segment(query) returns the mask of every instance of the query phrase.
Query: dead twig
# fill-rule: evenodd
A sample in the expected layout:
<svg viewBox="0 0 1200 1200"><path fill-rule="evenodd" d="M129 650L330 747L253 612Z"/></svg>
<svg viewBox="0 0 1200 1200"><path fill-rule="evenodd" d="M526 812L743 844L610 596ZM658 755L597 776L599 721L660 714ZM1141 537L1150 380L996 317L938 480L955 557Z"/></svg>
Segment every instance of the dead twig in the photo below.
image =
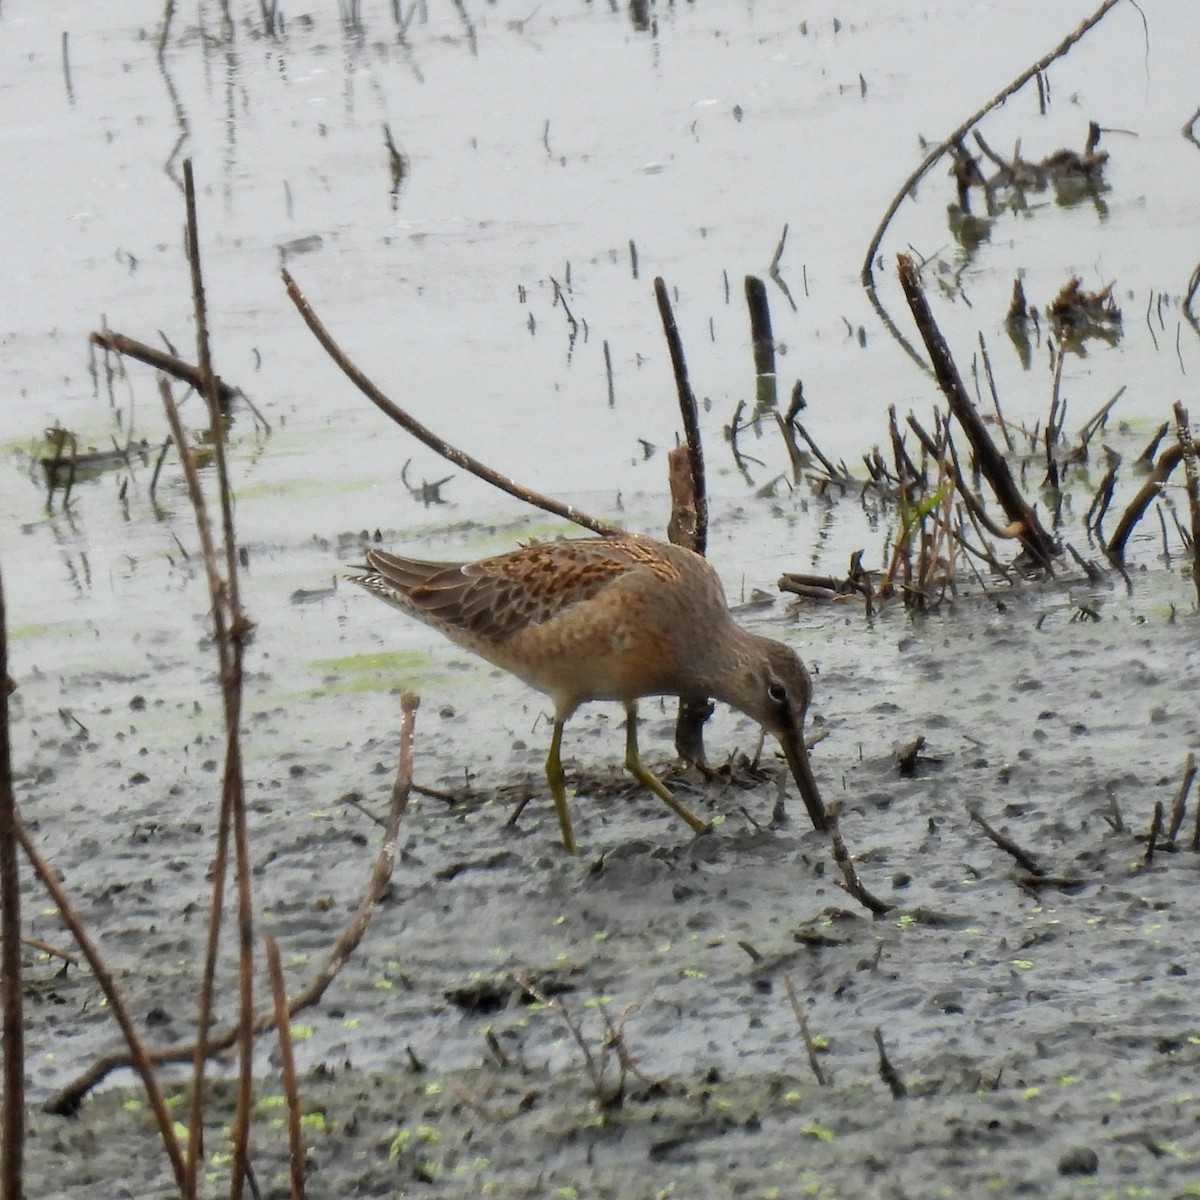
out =
<svg viewBox="0 0 1200 1200"><path fill-rule="evenodd" d="M1102 523L1113 498L1118 471L1121 460L1119 455L1113 453L1110 457L1109 465L1098 487L1085 517L1085 528L1095 532L1102 546L1105 544L1103 534Z"/></svg>
<svg viewBox="0 0 1200 1200"><path fill-rule="evenodd" d="M798 311L796 303L792 296L790 291L780 272L780 265L788 233L789 226L786 222L768 269L768 276L781 290L794 312Z"/></svg>
<svg viewBox="0 0 1200 1200"><path fill-rule="evenodd" d="M790 975L784 975L785 987L792 1010L800 1030L810 1068L819 1086L826 1087L827 1079L818 1060L817 1050L808 1026L807 1017L800 1004Z"/></svg>
<svg viewBox="0 0 1200 1200"><path fill-rule="evenodd" d="M140 1077L153 1113L178 1186L182 1189L186 1175L184 1157L174 1130L174 1123L154 1073L154 1057L147 1050L134 1023L124 999L98 949L88 933L81 917L55 872L41 855L19 819L15 817L15 834L28 861L58 910L58 914L86 959L128 1046L124 1065L133 1067ZM19 1190L12 1194L14 1200L22 1194Z"/></svg>
<svg viewBox="0 0 1200 1200"><path fill-rule="evenodd" d="M904 292L933 364L934 374L955 418L969 440L981 472L988 481L1010 524L1006 533L1018 539L1032 561L1049 571L1058 552L1054 539L1043 529L1034 509L1021 494L1003 457L996 449L965 389L947 345L934 320L921 286L916 266L910 256L901 253L898 257L899 275Z"/></svg>
<svg viewBox="0 0 1200 1200"><path fill-rule="evenodd" d="M1126 508L1105 548L1106 555L1114 565L1121 566L1125 565L1125 543L1152 500L1159 495L1164 484L1183 457L1183 446L1177 442L1163 450L1152 469Z"/></svg>
<svg viewBox="0 0 1200 1200"><path fill-rule="evenodd" d="M1150 441L1136 460L1139 464L1143 464L1148 468L1153 466L1155 454L1159 445L1168 432L1170 427L1169 422L1164 421L1157 428Z"/></svg>
<svg viewBox="0 0 1200 1200"><path fill-rule="evenodd" d="M1185 762L1183 777L1173 806L1171 818L1168 828L1166 840L1168 845L1174 846L1179 829L1182 825L1186 810L1187 797L1191 788L1197 772L1195 756L1194 752L1188 752Z"/></svg>
<svg viewBox="0 0 1200 1200"><path fill-rule="evenodd" d="M1186 492L1188 497L1191 529L1191 546L1193 554L1192 577L1200 600L1200 473L1197 466L1197 451L1191 431L1187 410L1178 400L1173 406L1178 443L1182 451L1186 480Z"/></svg>
<svg viewBox="0 0 1200 1200"><path fill-rule="evenodd" d="M881 916L892 910L893 906L882 901L869 892L861 882L840 830L838 806L826 806L826 817L831 847L834 859L842 873L844 879L838 883L845 891L876 916Z"/></svg>
<svg viewBox="0 0 1200 1200"><path fill-rule="evenodd" d="M204 385L200 368L188 363L174 355L127 336L107 330L92 332L90 339L92 344L120 355L133 358L167 375L186 383L198 392L203 393ZM215 384L219 403L223 411L227 411L234 400L244 393L215 376Z"/></svg>
<svg viewBox="0 0 1200 1200"><path fill-rule="evenodd" d="M20 939L22 945L51 957L60 958L67 966L79 966L79 959L67 951L39 939L22 935Z"/></svg>
<svg viewBox="0 0 1200 1200"><path fill-rule="evenodd" d="M879 1073L881 1078L888 1086L894 1099L899 1100L907 1097L907 1090L906 1086L891 1062L886 1052L881 1029L877 1026L872 1033L877 1047L879 1058Z"/></svg>
<svg viewBox="0 0 1200 1200"><path fill-rule="evenodd" d="M1073 458L1087 459L1088 444L1093 436L1104 427L1111 411L1124 394L1126 390L1126 385L1122 385L1116 392L1085 424L1079 431L1078 440L1078 445L1072 455Z"/></svg>
<svg viewBox="0 0 1200 1200"><path fill-rule="evenodd" d="M301 1113L284 977L280 952L277 940L268 930L264 935L274 1008L275 1028L279 1041L281 1064L281 1079L288 1112L289 1159L292 1200L304 1200L306 1155L301 1123Z"/></svg>
<svg viewBox="0 0 1200 1200"><path fill-rule="evenodd" d="M240 740L244 649L252 629L241 608L237 550L225 448L226 434L212 361L200 253L195 187L191 159L183 161L187 229L187 245L201 390L207 404L220 511L224 558L224 576L218 566L213 538L203 539L219 663L225 727L225 760L223 769L220 828L228 827L234 842L237 904L239 1023L238 1088L232 1132L231 1200L240 1200L247 1168L253 1075L253 975L254 945L251 870ZM188 1146L188 1168L184 1199L194 1200L199 1165L204 1105L204 1055L199 1053L194 1058ZM192 458L189 495L199 530L209 521L190 446L184 437L168 389L164 389L164 405L173 412L172 432L181 461ZM210 929L204 979L211 990L219 932ZM197 1045L205 1044L212 997L199 1006L206 1021L198 1028ZM219 927L223 905L215 894L210 909ZM218 831L218 851L223 837Z"/></svg>
<svg viewBox="0 0 1200 1200"><path fill-rule="evenodd" d="M420 697L407 692L400 696L402 712L399 761L391 795L391 803L381 845L370 877L355 912L336 940L324 963L314 978L288 1001L288 1018L319 1002L341 968L362 940L378 902L389 884L397 856L397 835L412 787L413 755L413 728ZM45 1111L60 1115L73 1115L86 1095L113 1071L130 1067L132 1061L129 1053L109 1055L98 1060L51 1098L45 1105ZM173 1046L149 1052L149 1061L155 1065L191 1061L199 1048L209 1058L229 1050L239 1038L240 1029L236 1024L214 1032L201 1049L196 1045ZM275 1027L274 1012L259 1018L254 1027L255 1035Z"/></svg>
<svg viewBox="0 0 1200 1200"><path fill-rule="evenodd" d="M1034 857L1012 840L992 827L976 808L972 807L967 810L970 817L997 846L1012 857L1027 871L1033 876L1040 877L1047 873Z"/></svg>
<svg viewBox="0 0 1200 1200"><path fill-rule="evenodd" d="M1084 572L1090 582L1099 584L1105 580L1104 572L1091 560L1085 559L1072 544L1066 543L1066 549L1077 564Z"/></svg>
<svg viewBox="0 0 1200 1200"><path fill-rule="evenodd" d="M990 356L982 330L979 330L978 337L983 365L998 424L1008 453L1012 455L1014 447L1005 421L1002 414Z"/></svg>
<svg viewBox="0 0 1200 1200"><path fill-rule="evenodd" d="M773 414L786 440L790 442L789 430L794 430L803 440L824 468L831 482L838 484L845 490L852 480L844 466L840 468L834 466L802 424L794 420L789 422L777 411ZM793 467L795 467L795 456L793 456Z"/></svg>
<svg viewBox="0 0 1200 1200"><path fill-rule="evenodd" d="M517 972L510 972L510 978L536 1001L557 1014L563 1022L582 1053L587 1073L601 1114L622 1105L624 1097L624 1084L627 1066L625 1057L618 1052L619 1078L614 1086L609 1086L607 1079L608 1047L615 1044L611 1039L613 1032L620 1036L625 1018L633 1006L626 1007L615 1027L605 1013L606 1032L609 1036L602 1042L599 1053L594 1053L578 1021L573 1018L564 1004L557 998L550 998L529 979Z"/></svg>
<svg viewBox="0 0 1200 1200"><path fill-rule="evenodd" d="M3 1011L3 1092L0 1126L3 1136L0 1148L0 1186L4 1200L19 1200L23 1194L23 1170L25 1135L25 1071L23 993L20 926L21 918L21 896L18 856L18 819L12 783L12 766L9 719L9 688L6 611L3 582L0 578L0 679L5 682L0 688L0 940L0 1005Z"/></svg>
<svg viewBox="0 0 1200 1200"><path fill-rule="evenodd" d="M620 533L619 527L591 516L583 511L526 488L444 441L393 402L348 358L320 320L289 272L285 268L281 273L288 295L311 331L336 364L358 389L390 419L447 460L512 496L604 536Z"/></svg>
<svg viewBox="0 0 1200 1200"><path fill-rule="evenodd" d="M808 598L833 601L843 599L858 594L870 601L871 593L869 576L865 572L858 578L848 577L840 580L832 576L787 572L776 581L779 590Z"/></svg>
<svg viewBox="0 0 1200 1200"><path fill-rule="evenodd" d="M1152 863L1155 851L1163 832L1164 816L1164 808L1161 801L1155 801L1151 825L1144 854L1144 861L1148 866Z"/></svg>

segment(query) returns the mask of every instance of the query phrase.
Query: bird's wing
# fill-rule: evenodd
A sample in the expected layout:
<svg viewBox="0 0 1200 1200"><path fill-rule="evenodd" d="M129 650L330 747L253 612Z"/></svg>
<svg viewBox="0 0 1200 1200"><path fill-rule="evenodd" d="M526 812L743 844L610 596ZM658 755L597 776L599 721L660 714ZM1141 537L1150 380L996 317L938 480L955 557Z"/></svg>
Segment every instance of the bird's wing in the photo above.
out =
<svg viewBox="0 0 1200 1200"><path fill-rule="evenodd" d="M430 563L373 550L366 555L372 575L357 580L385 598L391 590L393 601L435 624L497 643L528 627L543 624L588 601L631 572L647 568L665 578L677 578L678 570L648 539L623 537L574 539L532 544L504 554L469 563Z"/></svg>

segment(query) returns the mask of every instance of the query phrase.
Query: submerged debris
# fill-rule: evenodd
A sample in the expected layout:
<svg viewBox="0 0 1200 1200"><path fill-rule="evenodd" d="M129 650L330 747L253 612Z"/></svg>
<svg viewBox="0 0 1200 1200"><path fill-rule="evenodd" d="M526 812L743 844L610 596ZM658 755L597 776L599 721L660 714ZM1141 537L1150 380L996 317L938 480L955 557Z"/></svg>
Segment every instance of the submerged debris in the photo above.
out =
<svg viewBox="0 0 1200 1200"><path fill-rule="evenodd" d="M1112 295L1114 283L1096 292L1083 291L1081 278L1071 277L1045 311L1062 342L1077 345L1087 338L1099 337L1113 344L1119 338L1122 317Z"/></svg>
<svg viewBox="0 0 1200 1200"><path fill-rule="evenodd" d="M1020 141L1016 142L1011 159L1006 159L990 147L979 132L975 131L974 138L983 158L975 158L960 140L950 147L953 163L950 173L956 181L959 214L971 214L971 189L979 189L983 194L987 216L992 217L1005 208L1017 210L1027 208L1027 194L1044 192L1049 187L1055 188L1059 202L1069 204L1088 197L1094 197L1108 188L1102 173L1109 154L1098 149L1101 128L1093 121L1090 125L1083 153L1064 148L1059 149L1037 162L1030 162L1021 156ZM995 167L991 175L985 175L981 164L984 158Z"/></svg>

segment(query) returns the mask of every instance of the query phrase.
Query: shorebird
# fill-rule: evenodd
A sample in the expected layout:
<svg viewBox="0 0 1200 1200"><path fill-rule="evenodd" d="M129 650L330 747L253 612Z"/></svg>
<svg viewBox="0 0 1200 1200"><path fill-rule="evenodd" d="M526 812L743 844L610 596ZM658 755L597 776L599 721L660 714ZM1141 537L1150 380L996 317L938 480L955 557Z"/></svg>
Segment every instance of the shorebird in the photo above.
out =
<svg viewBox="0 0 1200 1200"><path fill-rule="evenodd" d="M365 573L348 577L376 595L441 632L453 642L518 677L550 698L554 707L554 725L545 770L566 850L577 853L560 754L564 723L582 703L594 700L621 701L626 711L625 767L698 833L710 827L678 800L642 762L637 743L637 700L642 697L666 695L696 700L718 699L750 716L778 739L815 828L827 829L827 816L809 762L802 730L812 691L810 675L799 657L783 643L745 631L732 619L718 575L705 558L686 549L641 535L623 534L533 543L499 555L471 562L429 562L368 549Z"/></svg>

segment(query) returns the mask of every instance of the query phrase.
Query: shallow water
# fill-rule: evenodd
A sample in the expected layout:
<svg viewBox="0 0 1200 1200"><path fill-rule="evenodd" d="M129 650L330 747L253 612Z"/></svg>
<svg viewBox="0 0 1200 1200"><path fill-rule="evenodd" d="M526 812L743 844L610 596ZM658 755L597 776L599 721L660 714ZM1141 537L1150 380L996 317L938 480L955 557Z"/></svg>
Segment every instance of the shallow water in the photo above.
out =
<svg viewBox="0 0 1200 1200"><path fill-rule="evenodd" d="M186 1036L222 744L203 574L178 469L169 461L152 503L149 464L83 481L49 508L31 452L56 420L93 446L165 433L152 372L136 363L109 388L90 374L87 335L100 325L192 355L179 159L194 158L215 363L271 423L269 436L238 408L231 450L247 609L260 628L248 660L246 753L261 903L298 983L327 946L364 883L375 829L338 799L352 790L381 807L393 764L396 684L419 688L418 780L446 788L470 778L483 796L526 779L535 797L516 834L502 832L503 804L415 807L394 895L300 1048L303 1065L391 1066L405 1043L447 1078L482 1061L481 1019L443 996L475 972L572 966L575 1008L600 995L640 1005L630 1031L652 1076L806 1074L779 976L791 970L814 1027L835 1034L828 1058L840 1090L770 1114L763 1161L786 1160L800 1125L822 1120L843 1138L812 1157L831 1194L863 1194L871 1152L887 1156L896 1189L975 1185L987 1172L1051 1195L1063 1139L1097 1143L1105 1182L1183 1187L1196 1137L1166 1112L1195 1048L1186 981L1197 951L1180 893L1190 854L1137 866L1141 845L1103 822L1110 796L1140 831L1193 745L1194 596L1186 578L1159 565L1157 528L1132 543L1133 591L1079 586L968 600L927 620L827 607L787 616L780 603L745 620L797 646L817 672L818 776L871 885L900 907L888 923L852 916L844 946L796 953L790 929L849 905L811 833L763 833L775 786L701 793L693 802L726 819L716 837L689 846L652 797L610 795L621 742L615 714L600 706L572 721L566 751L582 775L575 810L589 861L562 860L538 777L547 735L541 699L348 587L304 603L360 554L359 530L434 557L487 553L564 527L521 511L389 426L335 370L300 322L278 279L285 263L334 334L377 383L443 436L531 486L654 533L667 517L664 452L678 436L674 385L651 289L656 273L668 280L702 413L714 510L709 551L736 602L791 569L841 572L853 548L881 562L888 524L787 486L787 454L770 421L740 435L749 477L738 472L721 431L755 388L742 278L765 272L787 225L781 268L797 310L769 283L783 397L803 379L807 426L827 453L850 463L885 437L887 406L929 414L936 391L883 329L857 282L864 252L889 199L924 152L1087 15L1087 5L796 6L780 3L658 6L648 30L622 5L506 6L418 6L401 43L387 5L366 9L360 35L329 11L287 12L284 36L264 38L249 7L226 38L216 5L178 14L161 68L155 57L161 6L4 6L0 14L0 144L22 180L0 196L3 248L0 550L9 620L20 802L144 1015L167 1014L163 1037ZM1068 432L1126 385L1105 440L1133 457L1196 371L1196 336L1178 310L1197 253L1190 240L1200 152L1178 132L1192 112L1200 10L1181 3L1118 9L1049 72L1049 111L1027 87L981 126L992 147L1037 159L1103 125L1109 190L1092 202L1003 214L968 262L946 225L954 186L939 163L890 226L877 279L895 322L910 330L890 265L902 248L924 257L931 302L965 374L983 331L1008 419L1044 422L1053 382L1044 340L1025 370L1002 329L1014 275L1041 306L1075 273L1093 290L1112 282L1125 318L1121 340L1066 359ZM114 1040L87 974L43 982L30 1007L31 1094L42 1099ZM882 1024L903 1071L945 1091L974 1070L1005 1088L962 1103L1001 1118L990 1167L955 1148L955 1112L879 1099L871 1029ZM1081 896L1031 897L964 815L969 802L1089 886ZM510 1011L495 1020L557 1089L578 1065L559 1027ZM585 1168L582 1145L531 1124L513 1142L548 1146L557 1180L605 1193L620 1164ZM694 1162L621 1184L625 1197L661 1191L675 1176L712 1195L730 1173L715 1138ZM897 781L890 752L921 732L943 763L912 781ZM754 743L749 723L722 712L708 735L713 757ZM647 704L646 755L660 765L670 747L670 710ZM393 203L382 123L409 155L410 175ZM1180 1156L1136 1158L1128 1139L1139 1119ZM31 935L61 941L55 916L30 892L25 912ZM399 478L407 460L410 485L451 475L442 504L424 508ZM753 971L739 939L767 954L770 969ZM921 915L945 907L959 919L943 929ZM1082 602L1102 614L1097 625L1070 621ZM512 1162L496 1178L533 1186ZM1071 1074L1087 1099L1062 1101ZM580 328L573 341L556 282ZM1058 1130L1037 1142L1021 1122Z"/></svg>

